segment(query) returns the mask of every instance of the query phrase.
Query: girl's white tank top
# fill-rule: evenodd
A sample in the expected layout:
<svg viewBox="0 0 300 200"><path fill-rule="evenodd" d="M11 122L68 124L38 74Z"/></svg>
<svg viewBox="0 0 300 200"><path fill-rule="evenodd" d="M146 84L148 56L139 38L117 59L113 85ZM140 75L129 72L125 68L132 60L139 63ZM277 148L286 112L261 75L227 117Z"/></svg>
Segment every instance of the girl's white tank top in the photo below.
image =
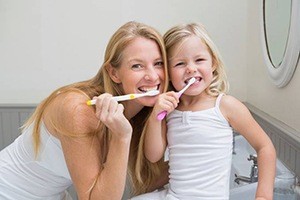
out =
<svg viewBox="0 0 300 200"><path fill-rule="evenodd" d="M169 156L169 170L170 176L169 193L176 198L183 200L192 199L210 200L217 199L229 199L229 184L232 155L232 139L233 131L230 125L221 112L219 107L222 93L216 99L215 107L206 110L191 112L193 111L183 111L175 110L167 116L167 120L168 134L167 132Z"/></svg>

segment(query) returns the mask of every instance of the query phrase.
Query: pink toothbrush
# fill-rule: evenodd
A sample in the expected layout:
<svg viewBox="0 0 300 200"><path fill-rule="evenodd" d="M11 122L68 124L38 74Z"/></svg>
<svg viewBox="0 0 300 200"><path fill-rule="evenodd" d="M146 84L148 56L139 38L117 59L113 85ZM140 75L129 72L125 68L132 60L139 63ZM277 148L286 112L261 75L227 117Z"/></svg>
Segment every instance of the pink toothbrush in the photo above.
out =
<svg viewBox="0 0 300 200"><path fill-rule="evenodd" d="M194 78L191 78L186 86L178 92L177 93L178 97L180 98L180 96L184 93L186 89L196 81L197 80L193 77ZM157 119L161 121L167 114L167 111L163 111L161 112L157 115Z"/></svg>

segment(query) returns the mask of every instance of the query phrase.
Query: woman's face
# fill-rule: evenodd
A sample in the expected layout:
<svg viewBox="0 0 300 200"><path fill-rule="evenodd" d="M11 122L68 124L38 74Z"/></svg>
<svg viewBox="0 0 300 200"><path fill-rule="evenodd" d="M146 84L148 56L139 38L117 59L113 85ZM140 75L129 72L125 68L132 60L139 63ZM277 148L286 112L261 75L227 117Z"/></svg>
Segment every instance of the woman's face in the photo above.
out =
<svg viewBox="0 0 300 200"><path fill-rule="evenodd" d="M159 47L155 41L140 37L135 39L125 48L123 52L121 64L119 68L115 70L114 76L113 80L121 85L125 94L136 93L144 93L151 90L158 90L162 93L164 86L164 65L162 57L160 51ZM133 101L144 106L153 106L157 99L157 95L152 97L146 97L138 98Z"/></svg>

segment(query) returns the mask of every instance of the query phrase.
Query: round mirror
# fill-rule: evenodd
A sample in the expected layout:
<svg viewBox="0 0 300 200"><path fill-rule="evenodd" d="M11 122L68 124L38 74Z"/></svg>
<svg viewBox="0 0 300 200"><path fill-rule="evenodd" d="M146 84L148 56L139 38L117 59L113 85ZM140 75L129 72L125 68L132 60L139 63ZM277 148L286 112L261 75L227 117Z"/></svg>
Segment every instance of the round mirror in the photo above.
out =
<svg viewBox="0 0 300 200"><path fill-rule="evenodd" d="M283 87L288 84L292 77L299 60L300 40L300 28L299 23L300 19L299 14L300 0L263 0L263 22L264 52L269 74L275 84L279 87Z"/></svg>
<svg viewBox="0 0 300 200"><path fill-rule="evenodd" d="M284 55L289 34L290 23L291 17L291 0L266 0L264 7L264 19L266 44L268 52L268 56L272 64L276 69L281 64Z"/></svg>

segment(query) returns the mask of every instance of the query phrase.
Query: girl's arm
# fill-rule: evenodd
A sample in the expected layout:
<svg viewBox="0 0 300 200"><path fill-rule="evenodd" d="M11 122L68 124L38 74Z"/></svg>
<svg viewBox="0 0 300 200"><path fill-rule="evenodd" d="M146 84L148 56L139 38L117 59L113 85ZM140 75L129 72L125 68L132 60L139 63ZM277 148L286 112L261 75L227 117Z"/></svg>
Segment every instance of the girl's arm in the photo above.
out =
<svg viewBox="0 0 300 200"><path fill-rule="evenodd" d="M245 105L233 97L229 96L223 96L221 103L221 111L227 119L232 127L242 135L246 138L246 139L257 152L258 160L258 166L259 172L258 181L258 185L256 193L256 199L273 200L273 193L274 181L276 169L276 154L275 149L269 137L268 136L255 120Z"/></svg>
<svg viewBox="0 0 300 200"><path fill-rule="evenodd" d="M96 116L94 109L86 105L86 97L77 93L71 93L57 98L53 103L48 110L48 115L45 115L48 120L47 126L52 126L49 120L59 117L60 121L64 129L74 135L74 137L62 134L57 128L51 127L55 132L57 137L60 139L68 169L77 192L79 200L121 199L125 186L127 168L129 151L132 129L128 121L123 114L123 106L114 101L106 94L101 96L96 105ZM97 133L95 131L99 125L99 121L103 122L109 129L111 133L111 138L109 142L109 146L106 161L102 167L103 159L103 132Z"/></svg>
<svg viewBox="0 0 300 200"><path fill-rule="evenodd" d="M145 156L150 162L154 163L158 161L163 157L166 147L167 142L166 139L166 135L167 129L165 120L160 121L157 119L157 115L161 112L165 110L169 113L171 112L177 107L178 103L178 98L175 92L166 92L168 93L161 94L156 102L156 103L150 116L148 122L148 128L146 134L145 132L144 145L144 150Z"/></svg>

